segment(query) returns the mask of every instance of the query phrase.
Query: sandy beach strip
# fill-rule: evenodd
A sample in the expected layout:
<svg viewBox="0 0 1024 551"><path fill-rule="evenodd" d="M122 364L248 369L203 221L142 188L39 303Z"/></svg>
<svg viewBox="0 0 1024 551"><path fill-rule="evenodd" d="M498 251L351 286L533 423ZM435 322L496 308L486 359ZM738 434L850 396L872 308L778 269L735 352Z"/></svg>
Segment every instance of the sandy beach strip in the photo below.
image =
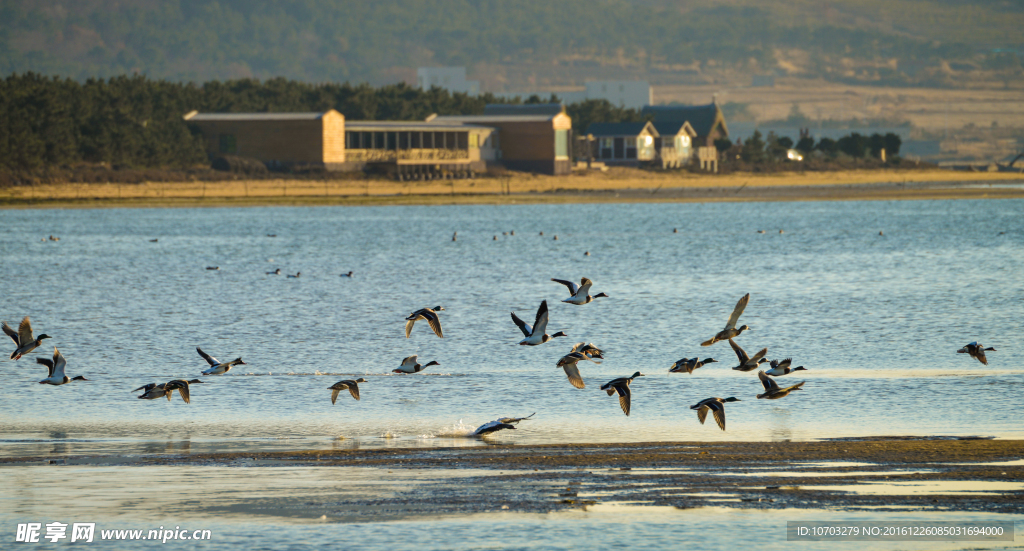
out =
<svg viewBox="0 0 1024 551"><path fill-rule="evenodd" d="M516 173L501 177L405 182L386 179L318 180L238 180L215 182L150 182L138 184L45 184L0 188L0 208L208 207L243 206L394 205L631 202L806 201L839 200L1024 198L1024 174L1005 172L963 172L944 170L878 170L760 174L746 173L711 175L615 168L605 172L589 172L557 177Z"/></svg>

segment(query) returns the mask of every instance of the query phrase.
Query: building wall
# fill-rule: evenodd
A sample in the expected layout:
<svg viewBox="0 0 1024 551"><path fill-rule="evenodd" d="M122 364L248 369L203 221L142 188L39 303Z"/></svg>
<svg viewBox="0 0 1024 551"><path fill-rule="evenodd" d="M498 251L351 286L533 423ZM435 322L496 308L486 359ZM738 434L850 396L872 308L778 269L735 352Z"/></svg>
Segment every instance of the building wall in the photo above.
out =
<svg viewBox="0 0 1024 551"><path fill-rule="evenodd" d="M284 163L323 163L325 154L324 125L320 119L312 120L236 121L198 121L194 123L202 130L208 153L214 156L226 154L254 158L264 162L278 161ZM336 159L337 145L333 144L329 147ZM343 163L344 155L344 147L342 142L341 158ZM343 140L343 131L337 139Z"/></svg>
<svg viewBox="0 0 1024 551"><path fill-rule="evenodd" d="M325 164L340 163L344 163L346 159L345 142L345 120L344 116L334 110L326 112L321 118L322 124L322 140L323 148L322 159Z"/></svg>

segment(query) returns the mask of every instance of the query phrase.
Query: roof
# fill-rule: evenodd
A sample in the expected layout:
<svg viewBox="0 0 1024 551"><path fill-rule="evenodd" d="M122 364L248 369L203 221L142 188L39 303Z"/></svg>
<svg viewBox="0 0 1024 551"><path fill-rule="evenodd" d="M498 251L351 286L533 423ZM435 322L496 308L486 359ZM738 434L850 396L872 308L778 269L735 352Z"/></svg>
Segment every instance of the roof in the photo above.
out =
<svg viewBox="0 0 1024 551"><path fill-rule="evenodd" d="M544 104L486 104L484 111L484 116L505 115L544 115L553 116L564 112L564 106L559 103L548 103Z"/></svg>
<svg viewBox="0 0 1024 551"><path fill-rule="evenodd" d="M587 134L591 134L597 136L635 136L640 134L650 123L646 121L642 122L599 123L591 123L587 129ZM654 135L659 135L652 125L651 130Z"/></svg>
<svg viewBox="0 0 1024 551"><path fill-rule="evenodd" d="M684 120L685 121L653 121L652 123L660 136L674 136L681 133L685 133L693 137L697 137L697 133L688 122Z"/></svg>
<svg viewBox="0 0 1024 551"><path fill-rule="evenodd" d="M723 114L715 102L707 105L691 106L664 105L654 106L644 106L640 113L653 115L656 122L663 121L684 121L689 122L692 128L696 131L698 136L706 136L710 134L717 123L721 124L723 132L728 136L728 132Z"/></svg>
<svg viewBox="0 0 1024 551"><path fill-rule="evenodd" d="M440 131L465 130L494 130L486 126L466 124L456 121L444 120L438 121L436 118L430 121L346 121L345 125L346 131L428 131L435 130Z"/></svg>
<svg viewBox="0 0 1024 551"><path fill-rule="evenodd" d="M433 118L430 122L453 122L476 123L503 122L544 122L552 120L557 115L460 115L438 116Z"/></svg>
<svg viewBox="0 0 1024 551"><path fill-rule="evenodd" d="M303 112L281 113L198 113L196 110L186 114L183 118L188 121L273 121L296 120L315 120L319 119L328 113L337 111L330 110L326 112Z"/></svg>

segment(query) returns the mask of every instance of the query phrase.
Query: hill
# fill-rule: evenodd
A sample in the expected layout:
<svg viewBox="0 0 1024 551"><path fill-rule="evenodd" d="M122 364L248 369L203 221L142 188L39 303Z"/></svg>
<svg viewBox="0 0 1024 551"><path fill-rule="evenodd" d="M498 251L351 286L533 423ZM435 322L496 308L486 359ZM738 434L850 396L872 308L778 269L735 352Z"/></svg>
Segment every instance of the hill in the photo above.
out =
<svg viewBox="0 0 1024 551"><path fill-rule="evenodd" d="M140 73L153 78L189 81L283 77L311 82L411 82L417 65L464 65L490 91L531 86L578 85L588 78L645 78L654 83L746 81L755 73L824 78L839 82L960 87L1022 81L1024 7L1012 0L723 0L712 3L687 0L418 0L367 2L359 0L219 0L77 0L3 0L0 7L0 74L29 71L81 78Z"/></svg>

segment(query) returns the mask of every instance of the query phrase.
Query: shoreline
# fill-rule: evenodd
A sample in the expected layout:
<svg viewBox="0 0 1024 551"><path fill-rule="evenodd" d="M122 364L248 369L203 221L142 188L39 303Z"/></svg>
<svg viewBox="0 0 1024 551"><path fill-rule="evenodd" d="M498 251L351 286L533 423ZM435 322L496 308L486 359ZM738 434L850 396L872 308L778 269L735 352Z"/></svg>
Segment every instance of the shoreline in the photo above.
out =
<svg viewBox="0 0 1024 551"><path fill-rule="evenodd" d="M682 509L705 507L770 510L827 508L848 511L971 512L1005 514L1024 514L1024 440L999 440L983 438L881 437L810 442L692 442L521 446L497 442L485 447L409 448L86 457L81 456L52 461L44 457L0 459L0 470L35 477L61 468L60 478L86 480L81 491L94 492L97 485L119 486L126 479L173 485L185 475L217 496L220 485L237 495L236 472L275 481L280 473L289 473L280 490L268 494L262 486L252 498L207 504L208 513L297 520L330 518L333 522L359 522L495 512L551 513L600 505L664 506ZM171 491L163 499L192 503L192 491ZM80 491L77 485L62 484L61 492ZM311 484L318 488L316 495L299 490ZM336 486L324 487L324 480L342 480Z"/></svg>
<svg viewBox="0 0 1024 551"><path fill-rule="evenodd" d="M53 184L0 188L0 209L69 208L155 208L297 206L362 206L411 205L713 202L981 199L1024 198L1024 174L1001 172L957 172L945 170L875 170L763 174L739 173L716 175L650 172L633 169L613 169L605 173L593 172L556 177L526 174L502 177L406 182L387 180L240 180L216 182L192 182L125 184Z"/></svg>

